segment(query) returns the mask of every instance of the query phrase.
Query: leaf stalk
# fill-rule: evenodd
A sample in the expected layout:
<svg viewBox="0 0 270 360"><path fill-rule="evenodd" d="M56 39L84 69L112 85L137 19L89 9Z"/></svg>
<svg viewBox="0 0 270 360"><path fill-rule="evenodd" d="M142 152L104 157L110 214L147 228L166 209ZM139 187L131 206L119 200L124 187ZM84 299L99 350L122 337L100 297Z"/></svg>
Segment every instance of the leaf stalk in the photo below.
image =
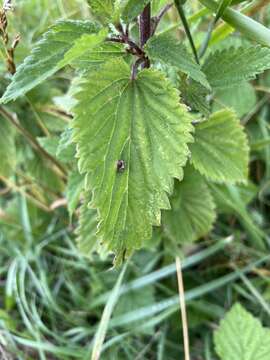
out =
<svg viewBox="0 0 270 360"><path fill-rule="evenodd" d="M144 9L142 13L139 18L140 38L140 43L142 49L146 43L151 36L152 35L151 26L151 6L150 2L149 2ZM148 58L145 58L145 60L143 64L142 63L142 68L149 68L150 66L150 62Z"/></svg>

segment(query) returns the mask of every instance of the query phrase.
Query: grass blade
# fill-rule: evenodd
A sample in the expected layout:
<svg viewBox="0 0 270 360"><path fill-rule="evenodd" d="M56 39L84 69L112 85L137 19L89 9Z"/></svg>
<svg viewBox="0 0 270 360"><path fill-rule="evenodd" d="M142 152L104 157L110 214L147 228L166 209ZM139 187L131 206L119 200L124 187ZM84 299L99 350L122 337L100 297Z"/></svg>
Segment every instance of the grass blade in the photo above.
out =
<svg viewBox="0 0 270 360"><path fill-rule="evenodd" d="M126 263L123 268L113 289L104 309L102 317L95 337L94 342L91 360L99 360L106 334L110 319L118 298L120 289L127 267L127 263Z"/></svg>
<svg viewBox="0 0 270 360"><path fill-rule="evenodd" d="M236 29L241 32L248 37L253 39L259 43L270 47L270 30L263 25L257 22L251 18L245 15L241 14L241 13L230 8L227 8L222 15L222 19ZM218 10L219 4L212 0L199 0L203 5L214 12Z"/></svg>
<svg viewBox="0 0 270 360"><path fill-rule="evenodd" d="M138 309L117 317L112 320L109 327L114 327L126 325L155 315L156 314L168 309L174 308L176 312L179 308L179 295L176 295L169 298L153 304ZM242 269L238 272L232 272L229 274L214 280L210 282L190 290L185 293L185 298L186 302L197 299L201 297L206 294L213 292L222 287L240 278L240 274L245 274L250 272L256 267L270 259L270 255L264 257L248 265Z"/></svg>
<svg viewBox="0 0 270 360"><path fill-rule="evenodd" d="M139 289L157 282L162 279L168 277L176 272L176 268L175 263L171 264L153 272L121 286L120 295L122 295L129 292L129 291ZM232 241L232 237L228 237L228 238L220 240L220 241L195 254L188 257L182 261L182 268L185 269L197 264L225 248ZM96 307L104 303L108 300L110 293L105 293L99 297L91 304L91 308Z"/></svg>

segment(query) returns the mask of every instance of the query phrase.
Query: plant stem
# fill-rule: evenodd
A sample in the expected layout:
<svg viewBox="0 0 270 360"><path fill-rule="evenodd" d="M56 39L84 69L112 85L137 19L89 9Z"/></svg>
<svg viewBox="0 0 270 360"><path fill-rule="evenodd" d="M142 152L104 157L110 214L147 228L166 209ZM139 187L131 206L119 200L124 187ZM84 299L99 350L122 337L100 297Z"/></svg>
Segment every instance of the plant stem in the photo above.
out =
<svg viewBox="0 0 270 360"><path fill-rule="evenodd" d="M137 76L138 68L140 65L141 63L142 65L145 61L145 59L144 58L140 58L133 64L132 68L131 77L132 80L135 80L136 76Z"/></svg>
<svg viewBox="0 0 270 360"><path fill-rule="evenodd" d="M14 115L2 107L0 107L0 114L16 128L29 142L36 151L37 151L43 156L52 162L57 168L62 178L66 179L66 172L62 165L52 156L43 149L36 140L27 130L22 127Z"/></svg>
<svg viewBox="0 0 270 360"><path fill-rule="evenodd" d="M215 24L216 24L214 20L212 21L211 21L208 27L208 29L204 40L199 51L199 58L202 58L205 54L209 45L211 39L212 33L214 29Z"/></svg>
<svg viewBox="0 0 270 360"><path fill-rule="evenodd" d="M170 3L163 7L158 15L152 19L153 23L151 31L151 36L153 36L154 35L159 24L164 15L170 10L173 5L173 3Z"/></svg>
<svg viewBox="0 0 270 360"><path fill-rule="evenodd" d="M146 43L151 36L151 3L147 4L139 18L140 36L140 45L142 49ZM142 65L142 68L149 68L150 66L150 62L148 58L147 57Z"/></svg>
<svg viewBox="0 0 270 360"><path fill-rule="evenodd" d="M105 40L108 41L114 42L127 44L129 47L128 51L135 55L139 57L144 57L145 55L143 50L133 41L127 36L123 34L122 35L118 37L114 37L108 38Z"/></svg>
<svg viewBox="0 0 270 360"><path fill-rule="evenodd" d="M46 212L51 212L51 209L45 204L40 201L30 194L26 192L23 188L18 186L14 183L8 179L0 175L0 180L7 186L14 191L21 194L27 198L28 200L40 209L41 209Z"/></svg>
<svg viewBox="0 0 270 360"><path fill-rule="evenodd" d="M175 5L178 11L180 18L182 22L187 36L195 59L198 64L199 64L199 59L195 45L190 31L189 27L184 11L180 0L175 0Z"/></svg>
<svg viewBox="0 0 270 360"><path fill-rule="evenodd" d="M139 23L140 21L140 41L141 47L143 47L151 36L151 7L150 2L144 9L141 15L140 16Z"/></svg>

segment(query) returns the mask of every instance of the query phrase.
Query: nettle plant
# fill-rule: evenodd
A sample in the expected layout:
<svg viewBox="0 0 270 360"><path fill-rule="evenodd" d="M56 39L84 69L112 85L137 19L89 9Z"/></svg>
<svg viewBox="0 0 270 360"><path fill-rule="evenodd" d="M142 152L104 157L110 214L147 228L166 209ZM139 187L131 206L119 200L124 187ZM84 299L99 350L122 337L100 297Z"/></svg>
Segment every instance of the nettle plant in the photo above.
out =
<svg viewBox="0 0 270 360"><path fill-rule="evenodd" d="M75 69L75 76L68 94L67 109L73 118L59 138L40 137L39 144L50 153L53 144L55 157L69 170L66 192L70 217L79 206L78 245L86 255L95 250L116 253L116 263L120 262L136 249L147 246L154 246L161 240L177 246L194 241L207 234L213 226L216 216L215 194L216 184L248 183L249 147L247 137L238 117L232 109L224 108L217 110L213 104L214 95L229 87L233 92L234 86L246 89L249 80L270 67L270 39L269 30L245 15L227 7L240 1L224 1L199 0L207 9L216 13L206 32L199 48L194 42L183 6L185 1L143 0L87 0L95 20L60 20L49 29L18 68L2 98L2 104L16 100L66 66L70 66ZM212 32L221 17L238 31L253 40L239 41L209 47ZM168 13L173 9L179 13L183 32L179 35L178 26L168 24ZM165 17L168 25L165 29L161 26ZM227 26L226 31L232 33L232 27Z"/></svg>

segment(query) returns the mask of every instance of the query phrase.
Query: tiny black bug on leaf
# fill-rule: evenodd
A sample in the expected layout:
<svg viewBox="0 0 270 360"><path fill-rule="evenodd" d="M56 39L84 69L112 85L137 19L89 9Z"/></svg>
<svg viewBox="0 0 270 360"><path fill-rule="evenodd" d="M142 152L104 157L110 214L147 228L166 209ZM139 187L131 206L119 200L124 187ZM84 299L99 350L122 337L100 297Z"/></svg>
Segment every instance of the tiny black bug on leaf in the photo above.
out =
<svg viewBox="0 0 270 360"><path fill-rule="evenodd" d="M117 163L117 171L119 172L123 172L125 169L125 162L122 160L118 160Z"/></svg>

